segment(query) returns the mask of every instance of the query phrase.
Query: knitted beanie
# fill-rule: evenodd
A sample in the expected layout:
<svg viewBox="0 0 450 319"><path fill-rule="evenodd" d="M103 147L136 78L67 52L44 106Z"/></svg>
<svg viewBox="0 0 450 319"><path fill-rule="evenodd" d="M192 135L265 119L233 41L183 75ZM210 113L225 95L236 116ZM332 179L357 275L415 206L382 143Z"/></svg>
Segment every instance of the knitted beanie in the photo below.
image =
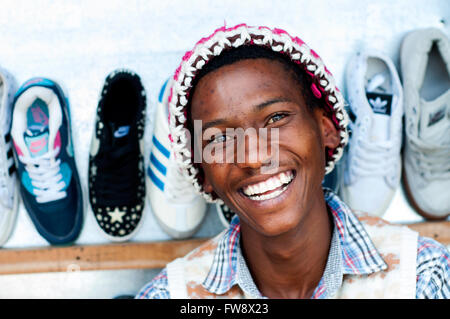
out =
<svg viewBox="0 0 450 319"><path fill-rule="evenodd" d="M172 86L169 98L169 123L171 146L177 163L184 175L194 186L198 193L203 195L208 202L220 202L222 201L205 192L199 180L200 172L198 166L194 165L193 156L193 151L187 135L187 110L189 95L194 78L206 63L226 50L246 45L252 45L263 46L281 54L287 55L295 63L302 67L311 78L311 90L316 98L324 98L326 111L330 113L331 118L340 135L340 144L334 149L328 150L325 169L325 175L332 171L337 161L341 158L344 148L348 141L348 116L344 108L344 98L336 86L335 81L331 73L325 66L320 57L299 38L290 36L286 31L277 28L271 29L265 26L255 27L240 24L230 28L222 27L216 30L209 36L198 41L192 50L185 54L180 65L176 70L172 82Z"/></svg>

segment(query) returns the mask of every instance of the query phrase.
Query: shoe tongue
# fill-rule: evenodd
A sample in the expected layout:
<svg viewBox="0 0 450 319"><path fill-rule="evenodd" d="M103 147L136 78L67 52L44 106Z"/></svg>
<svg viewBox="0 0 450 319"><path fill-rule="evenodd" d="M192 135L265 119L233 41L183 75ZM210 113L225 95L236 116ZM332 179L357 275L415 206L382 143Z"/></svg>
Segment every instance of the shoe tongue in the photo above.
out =
<svg viewBox="0 0 450 319"><path fill-rule="evenodd" d="M441 144L450 145L450 104L447 99L439 99L429 103L423 103L423 107L421 109L419 132L420 138L434 144L443 145Z"/></svg>
<svg viewBox="0 0 450 319"><path fill-rule="evenodd" d="M38 157L43 155L48 152L48 147L49 133L48 128L29 128L24 134L24 140L27 147L32 158L33 157Z"/></svg>
<svg viewBox="0 0 450 319"><path fill-rule="evenodd" d="M130 131L130 125L123 125L115 123L110 123L111 132L112 134L112 138L113 144L118 144L127 143Z"/></svg>
<svg viewBox="0 0 450 319"><path fill-rule="evenodd" d="M393 95L384 93L372 92L366 92L366 96L370 106L373 112L372 121L372 125L369 134L369 138L371 142L376 142L385 141L389 140L390 134L390 118L392 110L392 105Z"/></svg>

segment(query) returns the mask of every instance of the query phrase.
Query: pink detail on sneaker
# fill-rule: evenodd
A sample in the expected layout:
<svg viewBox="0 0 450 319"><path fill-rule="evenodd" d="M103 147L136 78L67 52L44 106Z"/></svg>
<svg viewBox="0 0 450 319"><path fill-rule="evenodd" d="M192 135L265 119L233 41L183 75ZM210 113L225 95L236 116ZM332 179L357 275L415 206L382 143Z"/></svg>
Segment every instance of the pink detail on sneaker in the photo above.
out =
<svg viewBox="0 0 450 319"><path fill-rule="evenodd" d="M58 148L57 147L61 148L61 139L59 129L55 137L54 144L54 149Z"/></svg>
<svg viewBox="0 0 450 319"><path fill-rule="evenodd" d="M33 84L38 83L44 80L42 79L44 78L34 78L23 84L23 87L28 86Z"/></svg>
<svg viewBox="0 0 450 319"><path fill-rule="evenodd" d="M43 148L47 145L48 141L45 135L41 139L34 141L31 142L29 146L29 149L31 153L38 153L43 150Z"/></svg>
<svg viewBox="0 0 450 319"><path fill-rule="evenodd" d="M23 152L21 150L14 141L13 139L13 143L17 153L19 156L23 156Z"/></svg>
<svg viewBox="0 0 450 319"><path fill-rule="evenodd" d="M31 110L33 119L35 122L43 125L46 126L48 125L49 120L47 116L43 110L38 106L36 107L32 107Z"/></svg>

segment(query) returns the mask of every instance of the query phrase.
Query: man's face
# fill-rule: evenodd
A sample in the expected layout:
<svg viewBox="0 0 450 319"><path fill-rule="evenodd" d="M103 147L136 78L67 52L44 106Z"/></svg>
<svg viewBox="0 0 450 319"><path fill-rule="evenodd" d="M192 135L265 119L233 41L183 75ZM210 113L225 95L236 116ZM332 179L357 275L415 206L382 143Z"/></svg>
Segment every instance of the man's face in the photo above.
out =
<svg viewBox="0 0 450 319"><path fill-rule="evenodd" d="M192 99L191 114L193 120L201 120L204 128L214 122L213 127L220 130L224 136L211 141L202 139L202 136L196 136L196 143L204 148L212 145L216 148L224 148L235 142L232 137L226 135L226 128L256 129L267 128L269 137L271 129L278 129L278 139L272 139L267 143L271 145L267 156L254 156L258 151L247 138L243 163L236 160L239 154L235 154L235 161L222 163L201 162L205 177L204 186L205 192L214 192L232 209L239 215L240 219L262 235L271 236L282 234L296 227L311 210L316 200L324 199L321 184L324 175L325 159L325 147L335 148L339 142L338 133L331 122L319 107L311 111L305 103L299 83L295 80L293 72L279 62L266 59L248 59L224 66L204 76L197 85ZM268 170L263 168L271 161L271 156L278 156L278 164ZM270 151L278 148L278 152ZM241 151L235 148L235 153Z"/></svg>

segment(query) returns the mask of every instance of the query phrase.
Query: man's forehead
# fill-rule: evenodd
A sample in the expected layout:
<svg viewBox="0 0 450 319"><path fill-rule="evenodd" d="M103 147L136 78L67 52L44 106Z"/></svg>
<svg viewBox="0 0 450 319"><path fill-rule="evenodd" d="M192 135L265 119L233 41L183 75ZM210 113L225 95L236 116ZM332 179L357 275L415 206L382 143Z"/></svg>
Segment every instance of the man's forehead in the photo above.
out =
<svg viewBox="0 0 450 319"><path fill-rule="evenodd" d="M286 76L288 71L278 62L265 59L253 59L240 61L220 68L204 76L198 83L195 89L191 104L191 111L193 115L218 117L220 115L227 116L237 116L244 107L247 110L252 109L256 111L261 109L276 102L292 102L300 97L302 89L297 81L293 81L292 77ZM234 110L235 114L229 114L230 110Z"/></svg>

